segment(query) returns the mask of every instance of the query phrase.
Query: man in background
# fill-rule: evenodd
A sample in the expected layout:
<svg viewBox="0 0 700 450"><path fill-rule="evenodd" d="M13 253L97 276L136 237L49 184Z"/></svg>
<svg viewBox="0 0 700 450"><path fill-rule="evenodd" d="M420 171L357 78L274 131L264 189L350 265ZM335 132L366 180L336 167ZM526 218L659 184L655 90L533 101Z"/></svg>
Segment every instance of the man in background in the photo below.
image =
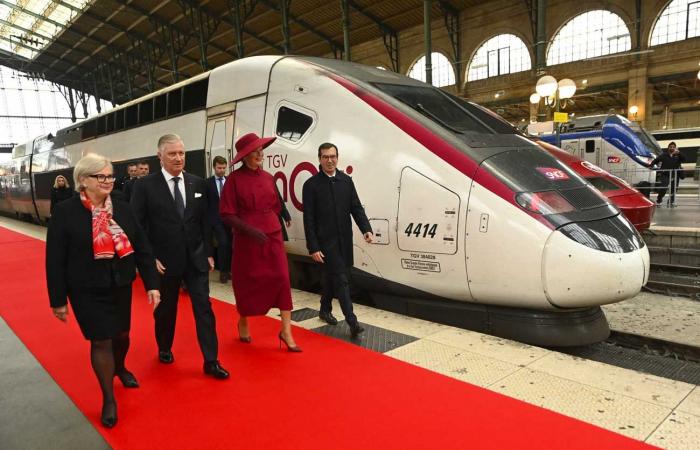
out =
<svg viewBox="0 0 700 450"><path fill-rule="evenodd" d="M221 156L216 156L213 160L213 168L214 174L207 179L208 195L208 213L214 237L217 243L217 261L220 274L219 281L224 284L230 280L231 261L232 249L232 238L231 231L223 223L219 214L219 202L222 190L226 181L226 171L228 164L225 158Z"/></svg>

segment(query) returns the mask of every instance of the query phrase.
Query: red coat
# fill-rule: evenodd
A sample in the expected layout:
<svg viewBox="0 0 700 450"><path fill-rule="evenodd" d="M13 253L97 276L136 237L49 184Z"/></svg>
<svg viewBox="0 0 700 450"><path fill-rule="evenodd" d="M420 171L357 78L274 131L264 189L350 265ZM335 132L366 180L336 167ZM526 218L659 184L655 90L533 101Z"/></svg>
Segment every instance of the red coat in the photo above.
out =
<svg viewBox="0 0 700 450"><path fill-rule="evenodd" d="M231 272L233 289L239 313L244 316L257 315L265 315L273 306L283 310L291 310L292 306L289 273L279 217L281 206L272 175L261 169L253 171L244 165L228 176L221 195L219 209L222 221L234 230L233 248Z"/></svg>

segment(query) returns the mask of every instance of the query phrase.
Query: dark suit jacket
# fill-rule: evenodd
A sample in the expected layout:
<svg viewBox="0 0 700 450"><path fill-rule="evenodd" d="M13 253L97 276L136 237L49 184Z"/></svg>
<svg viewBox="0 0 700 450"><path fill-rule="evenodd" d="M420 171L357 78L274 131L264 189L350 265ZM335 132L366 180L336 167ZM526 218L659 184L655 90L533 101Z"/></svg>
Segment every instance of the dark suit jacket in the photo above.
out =
<svg viewBox="0 0 700 450"><path fill-rule="evenodd" d="M213 226L224 225L219 214L219 195L215 177L212 176L206 179L207 188L208 208L208 218L211 225Z"/></svg>
<svg viewBox="0 0 700 450"><path fill-rule="evenodd" d="M132 283L136 276L135 269L137 265L147 290L158 289L159 281L151 248L145 234L137 222L128 203L113 199L113 218L126 234L134 249L134 254L121 258L116 256L112 259L94 260L92 232L92 215L81 203L79 196L75 196L56 205L48 230L46 244L46 274L51 307L65 306L68 295L77 290L108 289L113 285L124 286Z"/></svg>
<svg viewBox="0 0 700 450"><path fill-rule="evenodd" d="M356 191L352 178L337 169L335 181L321 171L306 181L303 187L303 213L305 234L309 253L322 251L326 258L326 264L333 266L333 270L340 269L342 264L349 269L353 264L353 249L351 216L363 234L372 230Z"/></svg>
<svg viewBox="0 0 700 450"><path fill-rule="evenodd" d="M159 171L139 179L134 183L131 199L131 206L139 223L145 231L153 248L155 256L166 267L166 275L183 275L189 257L192 264L198 271L209 272L208 257L212 256L211 241L211 231L207 211L207 187L205 181L200 177L183 172L185 187L185 213L182 219L177 212L173 196L162 172Z"/></svg>

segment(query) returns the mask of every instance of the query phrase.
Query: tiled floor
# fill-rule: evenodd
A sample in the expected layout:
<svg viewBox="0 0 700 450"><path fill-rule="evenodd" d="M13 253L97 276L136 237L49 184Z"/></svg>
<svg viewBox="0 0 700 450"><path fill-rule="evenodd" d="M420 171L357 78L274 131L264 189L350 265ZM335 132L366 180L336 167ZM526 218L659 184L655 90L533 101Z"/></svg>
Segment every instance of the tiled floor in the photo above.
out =
<svg viewBox="0 0 700 450"><path fill-rule="evenodd" d="M700 447L700 387L670 380L575 357L503 339L411 318L357 304L355 311L360 322L415 337L414 341L389 351L385 355L561 413L664 448L694 450ZM694 345L700 345L700 302L643 293L633 299L604 308L613 329ZM211 279L211 295L230 304L234 302L231 285L218 283L218 273L213 273ZM318 309L318 295L293 289L295 309L307 308ZM41 238L46 231L42 228L29 226L0 217L0 225ZM316 317L296 323L300 328L315 329L326 325ZM273 310L267 316L278 319L278 311ZM336 303L335 310L341 314Z"/></svg>

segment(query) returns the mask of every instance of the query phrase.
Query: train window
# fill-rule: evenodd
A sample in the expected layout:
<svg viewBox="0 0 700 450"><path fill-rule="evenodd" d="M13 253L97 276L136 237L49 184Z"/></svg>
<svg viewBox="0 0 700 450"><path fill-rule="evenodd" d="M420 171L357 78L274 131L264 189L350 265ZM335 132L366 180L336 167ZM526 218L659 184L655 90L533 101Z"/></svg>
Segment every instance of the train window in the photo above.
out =
<svg viewBox="0 0 700 450"><path fill-rule="evenodd" d="M106 130L106 122L107 116L101 116L96 119L97 121L97 135L101 135L105 134Z"/></svg>
<svg viewBox="0 0 700 450"><path fill-rule="evenodd" d="M153 99L149 99L144 101L139 104L139 124L145 124L150 123L153 119Z"/></svg>
<svg viewBox="0 0 700 450"><path fill-rule="evenodd" d="M208 88L208 79L204 79L183 87L183 112L187 112L205 108Z"/></svg>
<svg viewBox="0 0 700 450"><path fill-rule="evenodd" d="M168 117L176 115L182 113L182 91L179 89L168 92Z"/></svg>
<svg viewBox="0 0 700 450"><path fill-rule="evenodd" d="M167 111L167 94L162 94L155 98L154 111L154 120L158 120L166 117Z"/></svg>
<svg viewBox="0 0 700 450"><path fill-rule="evenodd" d="M621 189L621 187L613 182L604 178L600 177L593 177L591 178L587 178L587 181L594 187L601 192L612 191Z"/></svg>
<svg viewBox="0 0 700 450"><path fill-rule="evenodd" d="M83 128L82 136L82 140L84 140L96 137L97 133L97 122L99 122L95 119L84 123Z"/></svg>
<svg viewBox="0 0 700 450"><path fill-rule="evenodd" d="M106 116L106 131L107 133L111 132L115 130L115 113L111 113Z"/></svg>
<svg viewBox="0 0 700 450"><path fill-rule="evenodd" d="M138 123L138 105L132 105L126 108L126 120L125 122L126 128L135 127Z"/></svg>
<svg viewBox="0 0 700 450"><path fill-rule="evenodd" d="M445 128L459 134L471 133L494 134L485 124L462 106L458 104L440 90L433 87L399 85L380 83L375 83L376 88L393 97Z"/></svg>
<svg viewBox="0 0 700 450"><path fill-rule="evenodd" d="M594 153L595 151L595 141L593 140L587 140L585 146L585 152L588 153Z"/></svg>
<svg viewBox="0 0 700 450"><path fill-rule="evenodd" d="M116 118L115 130L120 130L124 129L125 122L124 119L125 119L124 114L125 110L120 110L115 112Z"/></svg>
<svg viewBox="0 0 700 450"><path fill-rule="evenodd" d="M311 126L313 122L313 118L307 115L284 106L283 106L278 109L276 132L277 136L281 137L290 141L295 142L299 141L306 132Z"/></svg>

